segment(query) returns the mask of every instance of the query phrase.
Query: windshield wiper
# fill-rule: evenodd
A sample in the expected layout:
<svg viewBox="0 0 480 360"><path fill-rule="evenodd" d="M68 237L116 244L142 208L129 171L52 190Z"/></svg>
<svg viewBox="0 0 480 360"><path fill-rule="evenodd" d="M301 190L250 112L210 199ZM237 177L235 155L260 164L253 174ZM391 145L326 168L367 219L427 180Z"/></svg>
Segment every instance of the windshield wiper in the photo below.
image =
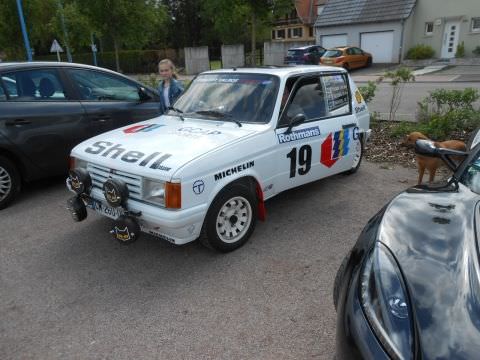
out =
<svg viewBox="0 0 480 360"><path fill-rule="evenodd" d="M243 127L242 126L241 122L233 118L231 114L221 112L217 110L198 110L200 111L195 111L196 114L209 116L227 120L236 123L239 127Z"/></svg>
<svg viewBox="0 0 480 360"><path fill-rule="evenodd" d="M174 107L170 106L166 108L168 109L166 110L171 110L175 112L178 117L183 121L185 121L184 117L182 116L183 112L183 111Z"/></svg>

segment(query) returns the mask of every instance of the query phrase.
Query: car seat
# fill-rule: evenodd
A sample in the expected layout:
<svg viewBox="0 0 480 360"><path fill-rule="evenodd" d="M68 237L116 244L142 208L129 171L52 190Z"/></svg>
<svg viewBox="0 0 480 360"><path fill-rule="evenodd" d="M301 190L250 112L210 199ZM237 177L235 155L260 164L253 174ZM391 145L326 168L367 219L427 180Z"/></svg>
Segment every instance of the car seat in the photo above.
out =
<svg viewBox="0 0 480 360"><path fill-rule="evenodd" d="M42 78L39 85L39 91L41 98L50 98L55 92L55 87L52 81L48 78Z"/></svg>
<svg viewBox="0 0 480 360"><path fill-rule="evenodd" d="M21 97L29 97L33 98L35 97L36 87L32 79L28 77L22 77L20 78L21 90Z"/></svg>

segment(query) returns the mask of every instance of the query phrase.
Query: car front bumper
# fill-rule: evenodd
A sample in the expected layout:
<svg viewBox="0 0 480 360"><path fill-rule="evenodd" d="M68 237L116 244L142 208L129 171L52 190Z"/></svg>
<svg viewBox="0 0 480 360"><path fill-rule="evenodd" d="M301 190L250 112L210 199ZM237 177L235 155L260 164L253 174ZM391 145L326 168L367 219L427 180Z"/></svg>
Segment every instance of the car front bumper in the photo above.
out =
<svg viewBox="0 0 480 360"><path fill-rule="evenodd" d="M181 245L195 240L199 237L205 216L207 212L207 205L205 204L186 209L175 210L171 210L137 201L130 199L127 201L126 208L130 214L134 214L140 226L142 232L161 238L177 245ZM87 208L110 218L115 219L124 212L121 208L112 209L107 203L103 194L100 189L93 188L89 195L82 194L81 197ZM67 187L72 191L68 179L67 181ZM108 208L108 212L103 210Z"/></svg>

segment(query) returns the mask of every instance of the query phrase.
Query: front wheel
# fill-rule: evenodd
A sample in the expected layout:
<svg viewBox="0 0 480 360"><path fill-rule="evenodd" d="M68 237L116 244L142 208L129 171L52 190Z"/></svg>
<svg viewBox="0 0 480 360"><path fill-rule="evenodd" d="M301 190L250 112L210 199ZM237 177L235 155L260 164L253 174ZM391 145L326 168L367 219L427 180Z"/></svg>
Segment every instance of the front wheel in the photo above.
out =
<svg viewBox="0 0 480 360"><path fill-rule="evenodd" d="M246 186L241 184L233 184L222 190L213 201L207 213L200 239L203 245L221 252L230 252L240 247L245 244L253 232L256 224L257 214L257 207L258 201L255 194Z"/></svg>
<svg viewBox="0 0 480 360"><path fill-rule="evenodd" d="M6 208L14 199L19 192L20 192L21 182L20 174L14 164L7 158L3 156L0 156L0 209Z"/></svg>
<svg viewBox="0 0 480 360"><path fill-rule="evenodd" d="M359 169L363 156L364 149L362 137L360 137L355 143L355 152L353 155L354 159L353 160L352 168L344 173L348 174L352 174L356 172Z"/></svg>

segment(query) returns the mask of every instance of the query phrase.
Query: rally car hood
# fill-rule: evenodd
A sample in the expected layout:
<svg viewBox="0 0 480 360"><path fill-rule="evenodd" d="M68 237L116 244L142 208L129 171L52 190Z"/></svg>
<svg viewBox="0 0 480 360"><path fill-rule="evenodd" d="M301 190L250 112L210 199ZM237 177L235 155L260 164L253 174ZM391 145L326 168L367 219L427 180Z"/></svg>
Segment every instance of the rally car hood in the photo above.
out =
<svg viewBox="0 0 480 360"><path fill-rule="evenodd" d="M241 127L234 123L220 121L198 120L187 118L183 122L179 117L169 116L162 116L157 118L123 127L91 138L77 145L72 151L72 156L105 167L130 173L134 172L144 176L163 179L170 179L180 167L198 157L252 134L254 130Z"/></svg>
<svg viewBox="0 0 480 360"><path fill-rule="evenodd" d="M403 193L393 200L386 210L380 228L379 239L391 249L402 270L412 303L422 358L426 359L477 358L480 353L480 277L478 246L478 225L480 221L478 202L480 197L461 185L459 192L426 193Z"/></svg>

